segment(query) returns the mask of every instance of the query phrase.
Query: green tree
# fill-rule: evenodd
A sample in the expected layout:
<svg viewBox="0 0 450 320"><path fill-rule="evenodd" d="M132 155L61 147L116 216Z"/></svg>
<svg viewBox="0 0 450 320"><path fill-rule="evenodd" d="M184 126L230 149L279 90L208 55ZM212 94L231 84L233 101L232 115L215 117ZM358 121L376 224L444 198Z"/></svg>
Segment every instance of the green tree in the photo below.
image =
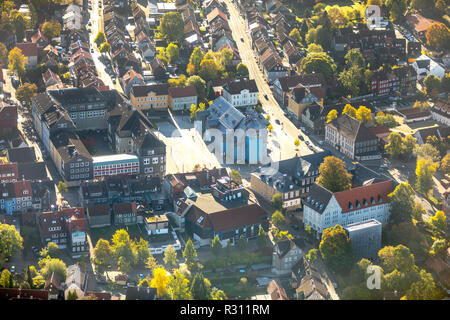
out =
<svg viewBox="0 0 450 320"><path fill-rule="evenodd" d="M426 36L427 44L434 48L441 49L439 48L445 49L449 49L450 47L449 40L450 42L450 29L444 24L439 22L435 22L429 26L426 32Z"/></svg>
<svg viewBox="0 0 450 320"><path fill-rule="evenodd" d="M319 249L322 257L325 263L329 265L333 269L340 273L348 272L353 264L353 254L351 242L345 230L339 225L337 225L324 230L322 236L321 241L319 245Z"/></svg>
<svg viewBox="0 0 450 320"><path fill-rule="evenodd" d="M412 284L410 289L407 291L406 296L407 300L438 300L442 299L442 298L431 274L426 272L425 270L420 270L420 280Z"/></svg>
<svg viewBox="0 0 450 320"><path fill-rule="evenodd" d="M57 37L61 34L61 25L58 21L54 20L49 21L45 22L44 22L41 28L41 30L45 37L50 40L51 39Z"/></svg>
<svg viewBox="0 0 450 320"><path fill-rule="evenodd" d="M389 13L389 18L393 21L397 21L404 17L404 14L407 8L407 1L405 0L386 0L385 3L386 8Z"/></svg>
<svg viewBox="0 0 450 320"><path fill-rule="evenodd" d="M433 161L439 161L441 157L440 156L440 152L432 145L428 143L425 143L420 146L418 144L414 149L414 153L419 157L423 158L430 159Z"/></svg>
<svg viewBox="0 0 450 320"><path fill-rule="evenodd" d="M49 242L46 247L43 248L40 252L40 256L43 258L49 256L52 258L59 258L60 253L60 249L59 249L57 244L53 242Z"/></svg>
<svg viewBox="0 0 450 320"><path fill-rule="evenodd" d="M283 202L282 195L279 193L273 194L271 202L273 207L277 210L282 210Z"/></svg>
<svg viewBox="0 0 450 320"><path fill-rule="evenodd" d="M185 248L183 252L183 257L185 260L186 265L188 266L189 270L192 270L195 263L196 263L198 255L196 250L190 237L186 243L186 244Z"/></svg>
<svg viewBox="0 0 450 320"><path fill-rule="evenodd" d="M179 12L168 12L163 15L160 22L159 30L163 36L167 41L174 42L180 41L183 39L184 31L184 24L182 16Z"/></svg>
<svg viewBox="0 0 450 320"><path fill-rule="evenodd" d="M211 245L211 249L214 255L214 256L218 257L221 254L222 250L222 245L218 236L216 235L212 241Z"/></svg>
<svg viewBox="0 0 450 320"><path fill-rule="evenodd" d="M381 262L381 265L386 272L391 272L395 270L402 272L407 272L415 267L414 256L411 252L409 248L405 246L400 244L395 247L391 246L386 246L381 249L378 254Z"/></svg>
<svg viewBox="0 0 450 320"><path fill-rule="evenodd" d="M267 129L269 133L273 131L273 129L274 129L272 124L269 124L267 128Z"/></svg>
<svg viewBox="0 0 450 320"><path fill-rule="evenodd" d="M351 174L346 171L345 167L345 163L338 158L332 156L324 157L324 161L319 167L319 176L315 182L321 185L328 190L332 192L337 192L350 189L351 185Z"/></svg>
<svg viewBox="0 0 450 320"><path fill-rule="evenodd" d="M0 267L22 248L23 250L23 239L18 231L16 231L15 226L0 223Z"/></svg>
<svg viewBox="0 0 450 320"><path fill-rule="evenodd" d="M219 67L214 59L204 59L200 64L199 74L201 78L205 79L206 81L218 79L219 77Z"/></svg>
<svg viewBox="0 0 450 320"><path fill-rule="evenodd" d="M296 138L294 141L294 145L297 147L299 147L300 143L300 139Z"/></svg>
<svg viewBox="0 0 450 320"><path fill-rule="evenodd" d="M59 276L62 281L65 281L67 273L67 269L66 265L61 259L47 257L39 261L40 271L40 273L44 279L46 279L53 273L54 273Z"/></svg>
<svg viewBox="0 0 450 320"><path fill-rule="evenodd" d="M371 123L373 120L371 110L364 106L361 106L357 109L356 114L356 119L360 121L365 124Z"/></svg>
<svg viewBox="0 0 450 320"><path fill-rule="evenodd" d="M434 6L432 0L411 0L410 5L413 9L420 10L426 9L426 8Z"/></svg>
<svg viewBox="0 0 450 320"><path fill-rule="evenodd" d="M278 227L285 223L285 219L283 215L280 211L276 210L272 215L271 220L272 224Z"/></svg>
<svg viewBox="0 0 450 320"><path fill-rule="evenodd" d="M188 77L187 84L189 86L193 86L196 88L198 95L199 100L201 100L205 98L206 92L206 83L204 79L199 76L195 75Z"/></svg>
<svg viewBox="0 0 450 320"><path fill-rule="evenodd" d="M331 25L334 29L345 27L349 21L348 20L343 11L339 6L335 5L335 6L330 7L327 11L329 19L330 19Z"/></svg>
<svg viewBox="0 0 450 320"><path fill-rule="evenodd" d="M308 53L313 52L324 52L324 51L321 45L313 43L312 43L310 44L309 44L306 50Z"/></svg>
<svg viewBox="0 0 450 320"><path fill-rule="evenodd" d="M111 51L111 47L109 43L105 42L100 46L100 49L99 49L101 53L109 53Z"/></svg>
<svg viewBox="0 0 450 320"><path fill-rule="evenodd" d="M157 261L152 254L150 254L146 262L145 268L149 269L151 275L153 275L153 271L157 268L161 267L162 266L158 265Z"/></svg>
<svg viewBox="0 0 450 320"><path fill-rule="evenodd" d="M240 185L241 183L242 185L242 177L240 173L236 170L232 169L229 174L231 179L236 183Z"/></svg>
<svg viewBox="0 0 450 320"><path fill-rule="evenodd" d="M93 263L102 269L102 270L110 265L113 261L113 251L110 245L109 241L108 241L104 239L99 239L96 244L94 250L94 252Z"/></svg>
<svg viewBox="0 0 450 320"><path fill-rule="evenodd" d="M27 58L25 57L20 49L16 47L15 47L9 52L8 59L8 66L9 70L19 77L22 78L24 75L26 70L25 65L27 62Z"/></svg>
<svg viewBox="0 0 450 320"><path fill-rule="evenodd" d="M8 269L4 269L1 273L0 280L0 287L5 288L13 288L13 278L11 273Z"/></svg>
<svg viewBox="0 0 450 320"><path fill-rule="evenodd" d="M320 45L324 48L329 48L330 46L331 38L331 34L327 28L322 25L320 25L315 28L311 28L307 33L305 39L307 44L315 43Z"/></svg>
<svg viewBox="0 0 450 320"><path fill-rule="evenodd" d="M16 97L21 101L25 101L29 104L31 104L31 99L35 96L37 95L37 87L35 84L25 83L24 84L18 87L16 91Z"/></svg>
<svg viewBox="0 0 450 320"><path fill-rule="evenodd" d="M204 57L204 54L201 48L199 47L195 47L190 57L189 63L193 65L197 71L197 73L200 67L200 64L202 61Z"/></svg>
<svg viewBox="0 0 450 320"><path fill-rule="evenodd" d="M429 94L430 94L434 91L433 90L439 91L441 82L439 78L432 74L430 74L423 80L426 89L426 93Z"/></svg>
<svg viewBox="0 0 450 320"><path fill-rule="evenodd" d="M425 194L432 188L433 182L432 178L437 168L437 164L430 159L418 158L415 172L416 176L416 190Z"/></svg>
<svg viewBox="0 0 450 320"><path fill-rule="evenodd" d="M177 61L179 57L180 53L179 48L176 44L172 43L170 43L166 49L166 52L169 59L169 61L171 64Z"/></svg>
<svg viewBox="0 0 450 320"><path fill-rule="evenodd" d="M6 46L2 43L0 43L0 61L3 65L3 62L6 58L8 55L8 50Z"/></svg>
<svg viewBox="0 0 450 320"><path fill-rule="evenodd" d="M350 92L352 96L358 96L362 92L361 90L364 86L364 82L365 80L364 75L364 71L361 67L353 66L349 68L342 71L339 75L339 80L343 87Z"/></svg>
<svg viewBox="0 0 450 320"><path fill-rule="evenodd" d="M151 287L151 281L150 283L149 279L145 278L143 279L139 282L138 287L142 287L149 288Z"/></svg>
<svg viewBox="0 0 450 320"><path fill-rule="evenodd" d="M435 214L435 215L430 217L429 222L430 225L436 233L440 235L444 234L447 230L446 216L444 212L439 210Z"/></svg>
<svg viewBox="0 0 450 320"><path fill-rule="evenodd" d="M222 290L220 290L214 287L211 291L211 299L214 300L226 300L228 299L224 291Z"/></svg>
<svg viewBox="0 0 450 320"><path fill-rule="evenodd" d="M295 40L295 41L299 43L302 42L302 37L299 30L297 28L293 28L289 34L289 38L290 37Z"/></svg>
<svg viewBox="0 0 450 320"><path fill-rule="evenodd" d="M424 214L426 214L426 211L419 202L415 202L413 209L412 208L411 214L412 218L417 219L415 220L421 221Z"/></svg>
<svg viewBox="0 0 450 320"><path fill-rule="evenodd" d="M238 241L237 240L236 247L239 249L237 250L244 251L247 247L247 241L243 236L242 234L241 234Z"/></svg>
<svg viewBox="0 0 450 320"><path fill-rule="evenodd" d="M111 245L113 251L113 255L119 265L119 270L124 271L131 267L137 263L137 253L128 233L125 229L118 229L114 234L112 238Z"/></svg>
<svg viewBox="0 0 450 320"><path fill-rule="evenodd" d="M95 38L94 37L94 41L99 48L103 43L104 43L106 39L105 35L103 31L98 31L98 32Z"/></svg>
<svg viewBox="0 0 450 320"><path fill-rule="evenodd" d="M190 291L189 284L189 280L177 269L172 277L171 275L167 282L167 291L169 296L171 300L190 300L192 297Z"/></svg>
<svg viewBox="0 0 450 320"><path fill-rule="evenodd" d="M430 253L432 255L436 255L442 257L440 258L445 258L445 256L448 246L448 242L444 239L436 239L433 244L431 248Z"/></svg>
<svg viewBox="0 0 450 320"><path fill-rule="evenodd" d="M177 253L176 251L170 244L166 249L164 253L164 258L163 260L165 264L171 268L174 268L177 264L178 262Z"/></svg>
<svg viewBox="0 0 450 320"><path fill-rule="evenodd" d="M258 248L261 250L267 247L267 239L266 234L263 228L261 227L260 226L258 233L257 240L256 238Z"/></svg>
<svg viewBox="0 0 450 320"><path fill-rule="evenodd" d="M208 287L204 277L202 273L196 273L191 283L190 289L192 296L193 300L208 300L210 296L210 290Z"/></svg>
<svg viewBox="0 0 450 320"><path fill-rule="evenodd" d="M414 199L415 193L410 184L406 182L407 183L401 183L395 188L393 192L388 195L390 202L391 206L390 223L397 224L405 221L409 221L411 217L410 216L415 203Z"/></svg>
<svg viewBox="0 0 450 320"><path fill-rule="evenodd" d="M142 238L140 238L138 242L135 243L135 247L137 255L137 263L142 265L145 264L150 256L149 246L148 241L147 241Z"/></svg>
<svg viewBox="0 0 450 320"><path fill-rule="evenodd" d="M57 188L60 193L68 192L67 184L65 182L61 181L59 181L57 185Z"/></svg>
<svg viewBox="0 0 450 320"><path fill-rule="evenodd" d="M249 74L249 72L247 66L243 63L242 62L238 64L236 68L236 74L239 76L248 76Z"/></svg>
<svg viewBox="0 0 450 320"><path fill-rule="evenodd" d="M336 69L336 66L332 58L331 58L324 52L310 52L306 57L301 60L299 68L300 68L300 72L305 73L322 73L327 80L332 80L333 76Z"/></svg>
<svg viewBox="0 0 450 320"><path fill-rule="evenodd" d="M67 295L66 300L77 300L78 298L78 296L76 290L72 290L74 291L68 291Z"/></svg>
<svg viewBox="0 0 450 320"><path fill-rule="evenodd" d="M225 248L225 254L226 256L230 256L231 254L232 249L232 245L230 239L228 239L227 242L227 244Z"/></svg>
<svg viewBox="0 0 450 320"><path fill-rule="evenodd" d="M315 264L313 263L317 260L318 252L319 252L318 250L313 248L309 250L307 255L305 257L310 264Z"/></svg>

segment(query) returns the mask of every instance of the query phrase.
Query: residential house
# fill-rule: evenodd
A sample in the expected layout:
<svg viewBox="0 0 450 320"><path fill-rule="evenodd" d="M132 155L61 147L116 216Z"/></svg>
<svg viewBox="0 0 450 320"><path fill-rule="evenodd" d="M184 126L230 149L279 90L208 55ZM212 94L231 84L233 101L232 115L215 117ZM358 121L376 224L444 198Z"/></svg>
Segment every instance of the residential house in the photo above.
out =
<svg viewBox="0 0 450 320"><path fill-rule="evenodd" d="M37 289L26 289L6 288L0 288L0 300L19 300L23 299L38 300L49 300L49 293L47 290Z"/></svg>
<svg viewBox="0 0 450 320"><path fill-rule="evenodd" d="M207 14L206 18L209 26L213 28L215 24L219 23L219 21L228 22L228 19L225 13L222 12L219 8L220 7L215 7L211 12Z"/></svg>
<svg viewBox="0 0 450 320"><path fill-rule="evenodd" d="M64 88L64 85L61 80L59 76L50 69L49 69L41 75L45 86L47 90L60 89Z"/></svg>
<svg viewBox="0 0 450 320"><path fill-rule="evenodd" d="M279 284L276 280L272 280L269 284L267 288L268 295L270 296L270 300L289 300L286 293L285 289L283 288L281 284Z"/></svg>
<svg viewBox="0 0 450 320"><path fill-rule="evenodd" d="M439 139L443 138L443 139L447 138L450 134L450 127L446 126L436 126L422 129L418 129L413 135L416 139L418 145L422 145L427 142L427 138L430 137L434 136Z"/></svg>
<svg viewBox="0 0 450 320"><path fill-rule="evenodd" d="M27 59L25 65L26 68L33 68L37 67L38 59L38 47L36 43L30 42L32 43L17 43L16 46L18 48L22 51L22 53Z"/></svg>
<svg viewBox="0 0 450 320"><path fill-rule="evenodd" d="M14 163L9 163L1 161L0 164L0 183L14 182L21 176L18 176L18 164L13 162Z"/></svg>
<svg viewBox="0 0 450 320"><path fill-rule="evenodd" d="M429 110L420 108L402 108L404 109L399 109L395 112L399 115L402 116L405 123L409 123L422 121L427 120L431 118L431 114Z"/></svg>
<svg viewBox="0 0 450 320"><path fill-rule="evenodd" d="M187 86L183 87L171 87L168 89L169 105L170 109L173 111L189 110L192 105L197 105L198 94L196 88L193 86Z"/></svg>
<svg viewBox="0 0 450 320"><path fill-rule="evenodd" d="M159 215L154 215L150 217L145 218L144 221L145 229L146 229L149 236L152 235L157 235L168 234L169 230L169 221L167 216L163 214Z"/></svg>
<svg viewBox="0 0 450 320"><path fill-rule="evenodd" d="M47 278L44 286L44 290L48 291L48 299L51 300L62 300L63 296L63 293L61 280L59 276L54 272L52 272L52 274Z"/></svg>
<svg viewBox="0 0 450 320"><path fill-rule="evenodd" d="M7 153L6 156L8 160L9 164L14 162L18 163L29 162L35 162L36 160L35 150L34 147L30 147L26 146L28 147L23 147L11 148L7 149Z"/></svg>
<svg viewBox="0 0 450 320"><path fill-rule="evenodd" d="M428 29L432 24L437 22L437 21L430 19L426 18L419 14L410 14L406 16L406 22L412 29L414 35L419 38L423 40L425 40L425 36Z"/></svg>
<svg viewBox="0 0 450 320"><path fill-rule="evenodd" d="M388 196L392 191L392 181L388 180L379 182L375 179L361 186L347 190L334 193L315 183L311 187L310 194L304 202L304 223L312 229L317 234L318 240L324 229L338 225L345 227L353 223L375 219L383 224L388 222L390 214L390 205Z"/></svg>
<svg viewBox="0 0 450 320"><path fill-rule="evenodd" d="M231 104L235 107L241 107L256 106L258 102L258 89L256 83L254 79L249 79L243 78L237 80L226 83L223 87L223 97Z"/></svg>
<svg viewBox="0 0 450 320"><path fill-rule="evenodd" d="M122 203L114 203L113 206L113 210L114 224L117 225L127 225L136 224L137 222L137 213L136 202L124 202Z"/></svg>
<svg viewBox="0 0 450 320"><path fill-rule="evenodd" d="M83 17L81 7L73 3L66 8L64 15L62 17L64 29L70 29L68 30L74 29L79 30L82 28L83 24Z"/></svg>
<svg viewBox="0 0 450 320"><path fill-rule="evenodd" d="M303 245L300 239L285 239L275 243L273 250L272 261L272 272L273 272L279 275L282 274L287 274L291 273L291 270L294 265L303 258L305 254L302 249Z"/></svg>
<svg viewBox="0 0 450 320"><path fill-rule="evenodd" d="M450 127L450 107L449 103L438 99L430 109L431 114L432 118L433 119L448 127L449 125Z"/></svg>
<svg viewBox="0 0 450 320"><path fill-rule="evenodd" d="M313 275L307 275L303 277L298 288L296 289L297 299L300 300L330 300L330 295L326 287L323 283L320 278Z"/></svg>
<svg viewBox="0 0 450 320"><path fill-rule="evenodd" d="M325 125L325 142L327 143L351 159L362 160L378 159L381 157L378 151L378 139L363 123L350 116L344 114Z"/></svg>
<svg viewBox="0 0 450 320"><path fill-rule="evenodd" d="M109 205L107 204L99 204L101 205L90 206L86 208L86 213L88 221L90 228L102 227L111 225L111 210Z"/></svg>
<svg viewBox="0 0 450 320"><path fill-rule="evenodd" d="M150 64L150 70L155 79L160 80L166 77L167 77L167 70L164 64L157 58L156 58L152 60Z"/></svg>
<svg viewBox="0 0 450 320"><path fill-rule="evenodd" d="M314 88L320 88L326 91L326 84L325 79L322 74L318 73L312 74L307 74L288 76L280 77L274 82L272 91L273 89L274 98L277 100L281 107L287 107L289 100L288 93L294 88L301 84L304 87L309 89Z"/></svg>
<svg viewBox="0 0 450 320"><path fill-rule="evenodd" d="M300 84L289 92L288 93L288 111L293 117L299 121L301 120L303 110L307 105L316 103L322 105L325 94L324 90L318 88L314 88L310 89L305 87Z"/></svg>
<svg viewBox="0 0 450 320"><path fill-rule="evenodd" d="M78 264L71 265L67 267L67 276L65 282L65 299L67 299L69 294L75 292L78 298L84 297L86 293L88 280L89 275L80 268L82 267Z"/></svg>
<svg viewBox="0 0 450 320"><path fill-rule="evenodd" d="M417 58L412 64L412 66L416 71L418 80L422 80L426 78L427 76L431 74L441 79L445 76L446 69L428 56L423 54Z"/></svg>
<svg viewBox="0 0 450 320"><path fill-rule="evenodd" d="M275 80L288 74L288 69L284 65L281 59L276 51L270 48L268 48L260 58L260 62L262 66L263 72L267 79L270 84L274 82Z"/></svg>
<svg viewBox="0 0 450 320"><path fill-rule="evenodd" d="M153 110L157 111L162 110L166 110L169 106L169 88L168 84L155 84L153 85L149 85L135 86L131 88L130 95L130 103L133 109L138 110Z"/></svg>
<svg viewBox="0 0 450 320"><path fill-rule="evenodd" d="M32 36L31 41L33 43L35 43L38 48L38 49L42 49L48 45L49 43L49 42L45 36L42 33L40 29L38 29L36 33Z"/></svg>
<svg viewBox="0 0 450 320"><path fill-rule="evenodd" d="M32 191L31 184L29 180L19 180L14 182L3 182L0 186L0 212L10 215L16 212L26 212L32 209Z"/></svg>
<svg viewBox="0 0 450 320"><path fill-rule="evenodd" d="M138 85L140 86L145 84L143 76L132 69L129 69L123 76L121 79L121 84L123 89L126 96L129 96L130 91L133 86Z"/></svg>
<svg viewBox="0 0 450 320"><path fill-rule="evenodd" d="M0 102L0 133L10 133L14 130L17 129L17 123L18 115L17 106L12 106L4 104L6 103Z"/></svg>

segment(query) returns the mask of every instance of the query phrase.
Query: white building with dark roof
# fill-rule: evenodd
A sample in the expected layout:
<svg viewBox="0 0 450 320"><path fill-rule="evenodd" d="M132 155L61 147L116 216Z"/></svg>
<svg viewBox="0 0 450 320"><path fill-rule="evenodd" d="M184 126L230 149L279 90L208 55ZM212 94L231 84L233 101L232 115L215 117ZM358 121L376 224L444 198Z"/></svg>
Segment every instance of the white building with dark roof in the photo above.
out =
<svg viewBox="0 0 450 320"><path fill-rule="evenodd" d="M254 79L239 79L234 81L226 83L223 87L223 97L231 104L235 107L242 107L253 106L257 105L258 101L258 89L256 83Z"/></svg>

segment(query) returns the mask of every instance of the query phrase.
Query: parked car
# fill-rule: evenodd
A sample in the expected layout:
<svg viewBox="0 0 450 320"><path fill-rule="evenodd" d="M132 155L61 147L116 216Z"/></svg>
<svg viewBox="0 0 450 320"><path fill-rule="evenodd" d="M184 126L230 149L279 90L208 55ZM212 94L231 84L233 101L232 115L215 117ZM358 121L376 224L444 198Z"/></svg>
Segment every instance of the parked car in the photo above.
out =
<svg viewBox="0 0 450 320"><path fill-rule="evenodd" d="M300 134L299 133L298 138L302 141L304 141L304 137Z"/></svg>
<svg viewBox="0 0 450 320"><path fill-rule="evenodd" d="M268 102L268 97L266 93L264 96L264 97Z"/></svg>
<svg viewBox="0 0 450 320"><path fill-rule="evenodd" d="M309 146L310 144L310 142L309 141L304 142L307 143L305 144Z"/></svg>
<svg viewBox="0 0 450 320"><path fill-rule="evenodd" d="M275 121L276 124L280 125L280 122L277 118Z"/></svg>
<svg viewBox="0 0 450 320"><path fill-rule="evenodd" d="M240 38L241 42L244 42L244 39L242 37Z"/></svg>

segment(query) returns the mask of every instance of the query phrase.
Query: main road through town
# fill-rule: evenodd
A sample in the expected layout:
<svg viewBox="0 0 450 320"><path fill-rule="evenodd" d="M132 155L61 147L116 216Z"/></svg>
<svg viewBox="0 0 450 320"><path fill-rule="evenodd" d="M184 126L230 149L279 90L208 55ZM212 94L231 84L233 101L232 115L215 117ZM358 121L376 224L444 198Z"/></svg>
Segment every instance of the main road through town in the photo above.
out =
<svg viewBox="0 0 450 320"><path fill-rule="evenodd" d="M275 121L277 118L282 125L280 130L287 136L290 153L283 150L286 141L280 141L281 149L282 153L281 157L284 159L293 155L291 150L295 150L294 145L294 141L301 133L304 137L306 142L309 138L305 135L287 118L274 97L261 69L260 70L251 45L251 41L246 31L246 21L241 17L238 7L230 0L224 0L225 5L227 6L230 18L228 22L231 29L233 37L237 45L242 61L247 67L249 71L249 75L251 79L255 79L259 93L259 98L265 112L270 115L271 121L277 132ZM303 155L312 153L307 147L303 141L300 145L300 155Z"/></svg>

